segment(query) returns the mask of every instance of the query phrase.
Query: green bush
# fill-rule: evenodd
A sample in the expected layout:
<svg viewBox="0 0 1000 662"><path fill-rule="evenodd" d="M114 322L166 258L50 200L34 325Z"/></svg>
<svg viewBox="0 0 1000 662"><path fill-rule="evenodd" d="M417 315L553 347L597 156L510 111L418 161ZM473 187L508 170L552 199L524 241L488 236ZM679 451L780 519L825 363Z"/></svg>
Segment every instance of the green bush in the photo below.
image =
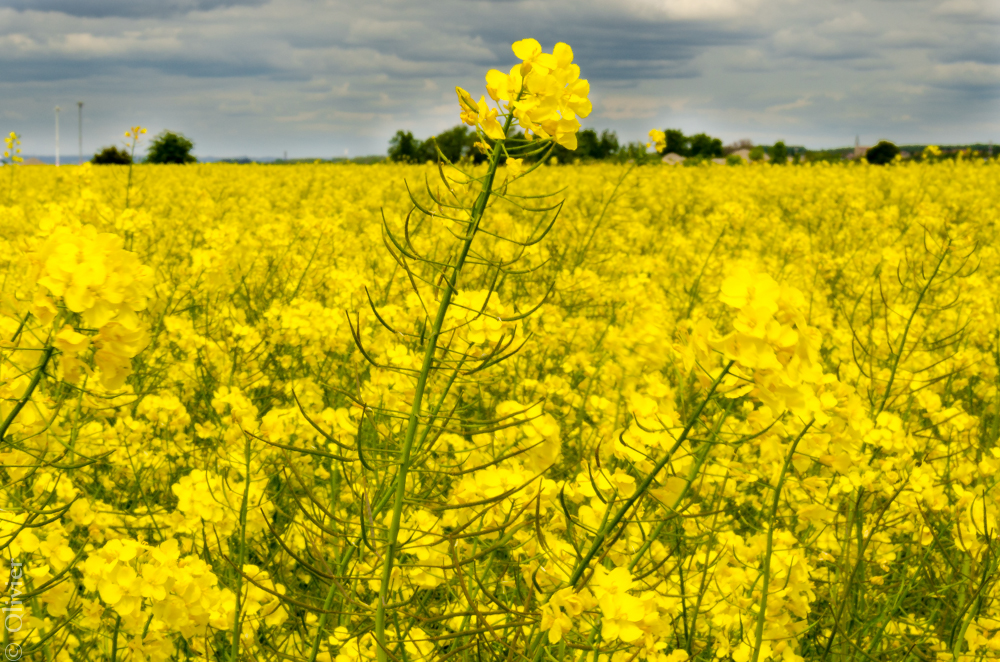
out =
<svg viewBox="0 0 1000 662"><path fill-rule="evenodd" d="M771 163L775 165L783 165L787 164L788 158L788 151L784 141L777 141L773 146L771 150Z"/></svg>
<svg viewBox="0 0 1000 662"><path fill-rule="evenodd" d="M194 145L192 141L181 134L165 130L153 137L145 162L153 164L181 164L196 163L197 159L191 154Z"/></svg>
<svg viewBox="0 0 1000 662"><path fill-rule="evenodd" d="M128 165L132 163L132 157L125 149L114 146L109 146L96 153L91 160L91 163L98 165Z"/></svg>
<svg viewBox="0 0 1000 662"><path fill-rule="evenodd" d="M894 144L888 141L881 141L877 144L866 151L866 158L869 163L876 165L884 165L892 162L901 150Z"/></svg>

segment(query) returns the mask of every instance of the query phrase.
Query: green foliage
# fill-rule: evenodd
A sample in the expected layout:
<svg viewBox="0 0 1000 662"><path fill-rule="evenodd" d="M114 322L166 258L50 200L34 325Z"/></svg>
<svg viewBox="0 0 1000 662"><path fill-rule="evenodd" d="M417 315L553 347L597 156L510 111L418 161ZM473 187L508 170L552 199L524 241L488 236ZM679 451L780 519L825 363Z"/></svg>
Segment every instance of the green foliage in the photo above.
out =
<svg viewBox="0 0 1000 662"><path fill-rule="evenodd" d="M470 154L473 149L473 144L478 140L476 132L462 123L433 137L423 143L422 147L427 156L426 160L438 161L437 149L450 163L457 163L465 156Z"/></svg>
<svg viewBox="0 0 1000 662"><path fill-rule="evenodd" d="M194 146L193 142L182 134L164 130L155 136L150 145L145 162L153 164L181 164L196 163L197 159L191 154Z"/></svg>
<svg viewBox="0 0 1000 662"><path fill-rule="evenodd" d="M664 131L666 138L666 145L662 152L663 154L674 153L683 156L689 155L689 139L685 137L682 131L678 129L668 129Z"/></svg>
<svg viewBox="0 0 1000 662"><path fill-rule="evenodd" d="M763 160L765 153L765 149L761 146L755 146L749 153L749 157L752 162L757 162Z"/></svg>
<svg viewBox="0 0 1000 662"><path fill-rule="evenodd" d="M685 167L694 167L711 162L712 157L708 156L700 155L696 155L694 156L690 156L685 159L681 165Z"/></svg>
<svg viewBox="0 0 1000 662"><path fill-rule="evenodd" d="M868 162L874 165L884 165L892 162L901 150L894 144L888 141L883 140L876 145L867 150L866 155Z"/></svg>
<svg viewBox="0 0 1000 662"><path fill-rule="evenodd" d="M816 163L820 162L837 163L841 162L844 158L846 154L852 153L854 149L839 148L841 149L819 150L807 151L804 155L806 163Z"/></svg>
<svg viewBox="0 0 1000 662"><path fill-rule="evenodd" d="M390 140L388 153L389 159L395 162L410 163L417 162L420 149L420 141L414 138L413 134L408 131L398 130L394 136Z"/></svg>
<svg viewBox="0 0 1000 662"><path fill-rule="evenodd" d="M389 159L397 162L412 163L437 162L439 150L448 161L455 163L466 159L479 164L487 158L474 144L481 139L475 131L464 125L457 126L422 141L416 138L408 131L397 131L389 144ZM570 150L556 144L550 153L557 163L573 163L577 161L606 160L638 160L647 161L647 151L644 144L639 142L622 149L615 131L605 130L599 134L593 129L584 129L578 133L578 145L576 150ZM518 144L525 139L523 133L519 132L508 137L510 144ZM526 158L530 163L536 156Z"/></svg>
<svg viewBox="0 0 1000 662"><path fill-rule="evenodd" d="M777 141L773 146L771 150L771 163L775 165L785 165L788 161L788 149L783 141Z"/></svg>
<svg viewBox="0 0 1000 662"><path fill-rule="evenodd" d="M91 160L91 163L98 165L128 165L132 163L132 157L125 149L114 146L109 146L96 153Z"/></svg>
<svg viewBox="0 0 1000 662"><path fill-rule="evenodd" d="M646 164L659 163L661 159L661 154L654 152L650 152L647 148L645 142L633 141L619 148L615 154L609 158L612 162L625 163Z"/></svg>
<svg viewBox="0 0 1000 662"><path fill-rule="evenodd" d="M686 137L681 129L666 129L664 132L666 141L666 145L661 154L675 153L685 157L715 158L724 156L722 139L714 138L705 133L701 133Z"/></svg>
<svg viewBox="0 0 1000 662"><path fill-rule="evenodd" d="M422 141L414 137L411 132L399 130L390 141L388 154L391 161L409 163L437 162L439 158L438 149L450 163L457 163L464 159L470 159L475 163L484 162L485 156L473 146L480 139L475 131L463 124L459 125Z"/></svg>
<svg viewBox="0 0 1000 662"><path fill-rule="evenodd" d="M726 159L726 165L735 166L744 164L744 159L736 154L730 154Z"/></svg>
<svg viewBox="0 0 1000 662"><path fill-rule="evenodd" d="M621 149L617 135L614 131L604 130L599 136L595 129L583 129L577 135L578 145L576 150L569 150L559 145L555 145L551 154L556 157L559 163L572 163L578 160L584 161L593 160L605 160L615 157ZM645 146L642 151L646 151Z"/></svg>
<svg viewBox="0 0 1000 662"><path fill-rule="evenodd" d="M704 159L718 158L723 156L723 144L721 139L714 138L704 133L700 133L690 137L690 146L688 152L685 156L694 157L700 157Z"/></svg>

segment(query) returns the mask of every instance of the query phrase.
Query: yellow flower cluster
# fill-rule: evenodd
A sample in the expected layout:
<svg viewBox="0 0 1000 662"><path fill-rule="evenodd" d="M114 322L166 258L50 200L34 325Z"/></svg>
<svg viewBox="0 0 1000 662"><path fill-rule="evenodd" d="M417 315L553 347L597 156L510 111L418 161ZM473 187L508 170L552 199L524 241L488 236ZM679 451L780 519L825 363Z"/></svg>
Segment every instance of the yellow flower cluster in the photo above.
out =
<svg viewBox="0 0 1000 662"><path fill-rule="evenodd" d="M581 78L579 66L573 63L573 52L569 44L556 43L552 53L545 53L537 40L525 39L512 44L513 53L523 62L513 66L508 74L492 69L486 74L486 89L493 101L498 103L504 112L511 111L527 137L550 139L570 150L576 149L577 143L576 135L580 128L578 117L587 117L593 108L589 98L589 82ZM502 139L506 137L498 118L498 111L489 107L484 95L477 103L468 92L459 87L457 93L462 110L461 118L466 124L479 127L491 139Z"/></svg>
<svg viewBox="0 0 1000 662"><path fill-rule="evenodd" d="M647 143L647 147L654 147L657 152L661 152L666 146L666 135L664 131L653 129L648 133L651 142Z"/></svg>
<svg viewBox="0 0 1000 662"><path fill-rule="evenodd" d="M122 238L114 233L100 232L92 225L64 224L54 228L26 255L29 266L27 281L38 285L24 296L32 297L32 313L43 325L55 319L62 304L69 313L78 314L83 326L97 332L92 336L79 332L68 323L57 333L55 345L63 354L62 371L68 381L76 382L83 367L78 357L92 342L95 349L94 362L99 369L102 384L109 389L121 388L131 371L130 360L149 344L147 329L136 313L145 310L153 287L153 271L140 263L135 253L125 250Z"/></svg>
<svg viewBox="0 0 1000 662"><path fill-rule="evenodd" d="M19 137L15 132L11 132L4 140L5 144L3 155L3 158L10 158L13 163L22 163L24 158L20 156L21 150Z"/></svg>
<svg viewBox="0 0 1000 662"><path fill-rule="evenodd" d="M97 168L18 170L19 194L0 208L0 424L15 413L0 449L0 540L22 595L24 629L7 637L39 660L136 660L241 659L346 662L380 659L375 618L384 607L388 658L412 660L540 659L630 662L911 659L975 662L1000 651L1000 603L997 599L1000 445L999 278L1000 166L970 159L886 166L634 168L606 165L538 168L491 202L442 323L405 479L398 481L401 447L433 318L464 221L431 193L413 193L435 221L419 220L396 186L434 174L427 166L142 166L125 211L120 176ZM488 91L538 136L559 139L559 127L590 110L569 51L558 46L550 56L529 40L514 46L522 65L488 77ZM547 225L512 200L540 195L539 209L556 204L547 192L564 188L565 203L545 241L533 241ZM396 546L388 550L392 498L404 489ZM385 597L378 595L389 552L394 560ZM489 115L476 105L475 121L490 138ZM453 196L466 203L479 193L456 185Z"/></svg>

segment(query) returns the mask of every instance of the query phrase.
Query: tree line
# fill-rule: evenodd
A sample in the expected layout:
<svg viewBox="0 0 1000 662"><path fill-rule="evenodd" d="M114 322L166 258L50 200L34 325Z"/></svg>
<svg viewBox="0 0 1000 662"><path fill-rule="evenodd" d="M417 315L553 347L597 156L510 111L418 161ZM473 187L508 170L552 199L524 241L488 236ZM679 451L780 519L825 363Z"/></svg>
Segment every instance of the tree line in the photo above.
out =
<svg viewBox="0 0 1000 662"><path fill-rule="evenodd" d="M649 149L646 143L637 141L622 144L614 130L599 131L587 128L577 132L578 145L576 150L570 150L557 144L553 146L547 157L557 163L600 161L646 163L659 161L664 154L673 153L684 157L693 164L704 160L723 157L732 149L737 149L747 141L724 147L722 140L704 133L685 135L681 129L666 129L666 147L658 152ZM481 138L469 127L462 124L424 140L417 139L410 131L398 130L389 143L388 157L392 161L406 163L421 163L438 160L438 152L451 163L469 159L476 164L486 159L475 145ZM523 139L523 134L519 133L510 138ZM776 147L784 148L784 143L779 143Z"/></svg>
<svg viewBox="0 0 1000 662"><path fill-rule="evenodd" d="M197 159L191 154L194 146L193 142L182 134L165 130L155 136L150 143L144 162L154 164L181 164L196 163ZM103 148L92 157L91 162L96 165L128 165L133 163L132 154L126 149L115 146L109 146Z"/></svg>
<svg viewBox="0 0 1000 662"><path fill-rule="evenodd" d="M615 130L605 130L599 133L593 129L582 129L578 134L578 146L576 150L570 150L555 144L546 157L557 163L566 163L598 161L648 163L656 162L669 153L684 157L684 165L695 165L711 159L726 158L726 163L734 165L745 162L743 156L734 153L745 149L745 158L752 162L767 161L774 165L795 164L822 161L841 160L848 149L812 151L778 141L769 146L755 145L748 138L724 146L722 139L703 133L685 135L681 129L665 129L665 146L657 151L649 149L645 142L620 143ZM450 162L469 160L475 163L483 162L486 158L475 146L480 139L470 127L460 124L435 136L422 140L415 138L411 132L400 130L390 139L388 157L393 162L414 163L436 162L439 158L438 151ZM869 163L880 165L892 162L900 152L897 146L888 141L880 141L877 145L869 149L864 156ZM510 138L523 139L523 134L519 133Z"/></svg>
<svg viewBox="0 0 1000 662"><path fill-rule="evenodd" d="M389 143L388 157L392 161L406 163L421 163L438 160L438 151L450 162L468 160L478 164L486 159L476 145L481 139L471 127L461 124L423 140L414 137L411 131L398 130ZM593 129L583 129L577 133L578 146L576 150L569 150L557 144L548 152L547 158L558 163L569 163L577 161L647 162L656 161L659 157L654 153L650 153L645 144L641 142L620 143L615 131L605 130L600 133ZM524 140L523 132L510 135L511 139Z"/></svg>

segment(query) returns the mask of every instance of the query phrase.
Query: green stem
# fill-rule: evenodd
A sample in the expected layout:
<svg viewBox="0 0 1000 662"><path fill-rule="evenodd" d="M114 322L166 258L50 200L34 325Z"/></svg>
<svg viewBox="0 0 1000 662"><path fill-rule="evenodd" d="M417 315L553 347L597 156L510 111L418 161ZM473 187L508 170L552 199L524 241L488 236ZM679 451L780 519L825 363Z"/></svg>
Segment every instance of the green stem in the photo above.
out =
<svg viewBox="0 0 1000 662"><path fill-rule="evenodd" d="M773 537L775 526L775 521L783 483L793 456L799 443L814 422L810 421L803 429L793 442L786 458L774 489L774 495L768 519L768 530L766 547L762 570L762 591L758 611L755 633L754 649L751 662L758 662L762 645L763 632L766 615L770 577L770 563L773 552Z"/></svg>
<svg viewBox="0 0 1000 662"><path fill-rule="evenodd" d="M445 279L445 287L429 335L409 415L407 428L400 453L399 468L396 479L392 516L387 536L375 622L378 662L388 662L385 630L386 620L386 609L393 566L397 549L402 510L406 489L406 480L411 460L411 454L417 434L422 403L429 375L434 362L438 339L459 278L490 196L501 153L501 141L496 141L481 192L474 205L468 232L450 277ZM508 113L504 127L505 136L513 120L513 113Z"/></svg>
<svg viewBox="0 0 1000 662"><path fill-rule="evenodd" d="M877 417L885 408L891 393L891 389L899 366L901 361L907 337L913 321L925 296L936 277L945 259L947 258L950 246L950 242L944 249L940 258L935 266L934 270L930 277L925 284L920 293L909 318L908 319L901 338L898 351L896 353L884 394L880 407L873 418Z"/></svg>
<svg viewBox="0 0 1000 662"><path fill-rule="evenodd" d="M608 525L603 523L589 550L576 566L568 582L569 587L575 587L599 549L603 546L609 535L618 525L633 506L646 492L658 474L685 441L724 377L728 374L735 361L729 361L714 382L698 408L688 421L682 433L674 444L657 463L632 495L616 514ZM546 634L539 629L530 640L527 649L531 654L524 656L534 662L539 662L544 651L543 638Z"/></svg>
<svg viewBox="0 0 1000 662"><path fill-rule="evenodd" d="M11 411L0 427L0 442L5 441L7 431L22 409L26 406L39 383L46 367L54 352L54 347L50 345L44 351L42 359L31 380L24 394Z"/></svg>
<svg viewBox="0 0 1000 662"><path fill-rule="evenodd" d="M734 362L730 361L716 379L698 409L691 418L682 433L669 451L662 457L648 474L633 494L616 514L608 526L602 527L601 531L592 544L588 552L576 567L569 581L569 586L574 586L583 574L594 556L604 543L610 532L614 530L632 507L646 492L659 473L687 438L691 430L710 400L716 389L730 369Z"/></svg>
<svg viewBox="0 0 1000 662"><path fill-rule="evenodd" d="M110 662L116 662L118 645L118 636L121 620L120 614L116 614L116 620L115 627L113 633L112 648L111 653Z"/></svg>
<svg viewBox="0 0 1000 662"><path fill-rule="evenodd" d="M134 161L134 152L137 140L134 136L131 148L126 193L125 209L128 209L130 202L130 191Z"/></svg>
<svg viewBox="0 0 1000 662"><path fill-rule="evenodd" d="M245 445L245 462L244 489L242 499L240 515L240 543L237 572L242 574L245 560L248 500L251 476L250 471L250 438L247 434ZM235 592L235 604L230 661L237 662L239 653L241 624L242 580L238 579L240 585Z"/></svg>
<svg viewBox="0 0 1000 662"><path fill-rule="evenodd" d="M318 652L323 633L331 608L336 588L336 584L332 581L324 602L323 611L320 618L316 635L313 641L309 662L315 662Z"/></svg>

